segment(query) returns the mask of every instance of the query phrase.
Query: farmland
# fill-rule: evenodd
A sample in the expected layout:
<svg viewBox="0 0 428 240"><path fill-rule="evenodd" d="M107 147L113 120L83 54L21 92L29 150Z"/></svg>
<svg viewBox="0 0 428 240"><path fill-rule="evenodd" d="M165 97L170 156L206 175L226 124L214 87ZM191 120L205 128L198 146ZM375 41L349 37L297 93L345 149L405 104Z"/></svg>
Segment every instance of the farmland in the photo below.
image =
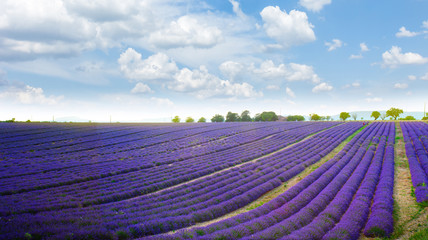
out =
<svg viewBox="0 0 428 240"><path fill-rule="evenodd" d="M402 231L416 220L426 222L428 185L428 124L421 122L376 121L371 123L359 121L337 122L310 122L195 123L191 124L114 124L0 123L0 239L197 239L353 239L390 236L397 238L410 233ZM409 181L407 198L411 203L405 203L397 197L397 188L406 185L401 181ZM407 221L399 209L416 209ZM428 227L426 223L409 228L415 231ZM258 204L261 198L276 192L268 201ZM401 179L396 170L401 174L410 173L411 179ZM400 154L397 145L406 150Z"/></svg>

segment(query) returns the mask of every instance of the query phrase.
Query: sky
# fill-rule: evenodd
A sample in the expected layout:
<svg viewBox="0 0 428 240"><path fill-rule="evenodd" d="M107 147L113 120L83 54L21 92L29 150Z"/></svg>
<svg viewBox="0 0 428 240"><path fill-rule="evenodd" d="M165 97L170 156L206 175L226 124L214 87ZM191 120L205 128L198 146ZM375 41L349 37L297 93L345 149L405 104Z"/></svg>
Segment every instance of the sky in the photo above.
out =
<svg viewBox="0 0 428 240"><path fill-rule="evenodd" d="M428 0L381 0L377 1L361 0L206 0L123 0L119 1L99 0L2 0L0 4L0 120L66 121L132 122L170 121L174 116L210 119L214 115L249 110L251 115L265 111L272 111L282 115L336 115L341 112L385 110L395 106L406 111L422 111L428 99Z"/></svg>

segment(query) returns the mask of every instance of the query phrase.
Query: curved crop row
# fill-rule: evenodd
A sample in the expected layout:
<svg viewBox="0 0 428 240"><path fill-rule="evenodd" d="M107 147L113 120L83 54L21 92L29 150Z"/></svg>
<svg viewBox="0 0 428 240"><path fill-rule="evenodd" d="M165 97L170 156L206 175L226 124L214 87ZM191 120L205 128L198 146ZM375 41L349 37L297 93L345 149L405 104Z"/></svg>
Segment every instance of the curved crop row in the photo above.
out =
<svg viewBox="0 0 428 240"><path fill-rule="evenodd" d="M409 165L413 186L415 190L416 202L423 202L428 201L428 124L421 122L402 122L401 125L403 132L403 136L405 143L406 154L408 158Z"/></svg>
<svg viewBox="0 0 428 240"><path fill-rule="evenodd" d="M115 232L133 233L137 236L153 234L148 228L158 228L162 225L156 225L156 220L166 227L160 231L164 232L170 229L177 229L185 227L196 222L208 220L227 213L247 204L298 173L324 156L347 137L361 127L362 123L346 123L319 133L304 141L253 162L221 172L205 178L157 193L142 196L137 198L89 207L43 212L35 214L14 214L4 217L10 219L8 226L0 230L11 233L8 237L16 237L28 232L35 236L51 236L60 239L65 238L71 233L78 238L90 234L93 238L112 238ZM272 143L269 148L265 145L265 151L270 152L279 146L285 146L311 133L319 131L319 127L301 129L292 133L293 137L287 137L287 132L269 138ZM238 154L247 154L243 151L251 152L252 148L243 148ZM184 168L177 170L177 174L183 174ZM177 220L175 225L171 226L171 219ZM151 177L156 178L156 174Z"/></svg>
<svg viewBox="0 0 428 240"><path fill-rule="evenodd" d="M370 214L370 209L378 208L372 204L373 195L378 195L374 200L380 206L379 200L383 194L391 197L388 192L384 194L381 186L386 182L390 182L390 168L393 164L394 159L393 154L394 125L385 123L374 123L355 136L349 144L337 155L290 189L278 197L260 207L246 213L203 227L188 230L184 230L172 235L161 235L153 236L153 239L178 239L182 238L221 239L235 239L239 238L262 239L275 239L279 238L290 239L357 239L368 218L374 218L379 217L381 213L374 211ZM381 172L385 172L383 180L379 181ZM392 225L392 218L383 221L390 221L388 226ZM392 205L384 205L392 209Z"/></svg>

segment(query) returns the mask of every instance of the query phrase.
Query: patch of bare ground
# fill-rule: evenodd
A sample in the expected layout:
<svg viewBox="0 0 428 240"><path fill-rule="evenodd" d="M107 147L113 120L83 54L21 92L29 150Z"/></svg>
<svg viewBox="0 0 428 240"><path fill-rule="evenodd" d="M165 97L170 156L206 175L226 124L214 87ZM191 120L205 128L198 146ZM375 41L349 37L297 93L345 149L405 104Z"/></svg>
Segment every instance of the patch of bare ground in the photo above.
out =
<svg viewBox="0 0 428 240"><path fill-rule="evenodd" d="M307 176L318 168L323 164L332 158L339 152L340 152L347 143L357 134L365 127L362 127L350 136L331 152L316 163L308 167L298 175L292 178L278 187L266 193L256 200L249 204L243 207L221 217L205 222L194 225L186 229L191 229L197 227L202 227L237 215L243 213L247 212L260 206L266 203L275 198L289 189L295 185L301 180ZM303 141L311 137L309 136L301 141ZM287 147L291 147L291 145Z"/></svg>
<svg viewBox="0 0 428 240"><path fill-rule="evenodd" d="M428 228L428 208L421 205L422 204L417 204L416 200L414 196L408 161L405 150L405 145L401 128L399 122L396 120L396 142L394 147L395 149L395 165L394 188L394 231L390 239L408 239L417 232L422 229ZM360 239L374 239L362 236Z"/></svg>

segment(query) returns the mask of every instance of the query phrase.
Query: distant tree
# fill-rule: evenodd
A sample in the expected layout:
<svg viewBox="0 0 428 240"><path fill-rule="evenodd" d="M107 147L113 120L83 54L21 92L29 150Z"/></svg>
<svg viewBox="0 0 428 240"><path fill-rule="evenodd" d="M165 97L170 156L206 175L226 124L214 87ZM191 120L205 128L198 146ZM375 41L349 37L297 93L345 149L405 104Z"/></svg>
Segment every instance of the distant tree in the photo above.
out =
<svg viewBox="0 0 428 240"><path fill-rule="evenodd" d="M15 122L15 118L10 119L12 120L6 120L6 122Z"/></svg>
<svg viewBox="0 0 428 240"><path fill-rule="evenodd" d="M299 115L291 115L287 117L287 121L304 121L305 119L303 116Z"/></svg>
<svg viewBox="0 0 428 240"><path fill-rule="evenodd" d="M347 112L341 112L340 115L340 119L343 119L341 120L346 121L347 118L350 118L350 114Z"/></svg>
<svg viewBox="0 0 428 240"><path fill-rule="evenodd" d="M229 111L226 116L226 122L238 122L240 121L240 117L238 113L233 113Z"/></svg>
<svg viewBox="0 0 428 240"><path fill-rule="evenodd" d="M393 118L394 118L394 120L398 119L396 118L399 117L402 112L403 114L403 110L402 109L394 108L390 108L390 109L386 111L386 115L387 117L389 116Z"/></svg>
<svg viewBox="0 0 428 240"><path fill-rule="evenodd" d="M357 118L357 113L354 113L353 112L352 117L354 120L355 122Z"/></svg>
<svg viewBox="0 0 428 240"><path fill-rule="evenodd" d="M373 111L371 115L371 117L373 117L376 121L380 116L381 115L380 112L376 111Z"/></svg>
<svg viewBox="0 0 428 240"><path fill-rule="evenodd" d="M240 118L241 121L244 122L251 122L252 120L251 115L250 117L250 112L247 110L246 110L242 112Z"/></svg>
<svg viewBox="0 0 428 240"><path fill-rule="evenodd" d="M380 120L385 120L386 116L387 118L386 113L382 113L380 117L382 119Z"/></svg>
<svg viewBox="0 0 428 240"><path fill-rule="evenodd" d="M186 119L186 123L193 123L194 121L195 120L191 117L187 117Z"/></svg>
<svg viewBox="0 0 428 240"><path fill-rule="evenodd" d="M211 117L211 122L224 122L225 119L224 116L220 115L221 114L216 114L215 117L214 115L212 119Z"/></svg>
<svg viewBox="0 0 428 240"><path fill-rule="evenodd" d="M326 116L326 120L328 121L332 120L331 116Z"/></svg>
<svg viewBox="0 0 428 240"><path fill-rule="evenodd" d="M403 119L406 120L416 120L415 117L411 116L407 116Z"/></svg>
<svg viewBox="0 0 428 240"><path fill-rule="evenodd" d="M275 112L271 111L267 112L263 112L260 114L261 120L262 121L277 121L278 119L278 117Z"/></svg>
<svg viewBox="0 0 428 240"><path fill-rule="evenodd" d="M197 121L200 123L205 123L206 121L207 120L203 117L202 117Z"/></svg>
<svg viewBox="0 0 428 240"><path fill-rule="evenodd" d="M317 114L310 114L310 117L311 121L317 121L321 120L321 116L320 116Z"/></svg>
<svg viewBox="0 0 428 240"><path fill-rule="evenodd" d="M175 116L172 120L173 123L179 123L181 119L180 120L179 116Z"/></svg>

